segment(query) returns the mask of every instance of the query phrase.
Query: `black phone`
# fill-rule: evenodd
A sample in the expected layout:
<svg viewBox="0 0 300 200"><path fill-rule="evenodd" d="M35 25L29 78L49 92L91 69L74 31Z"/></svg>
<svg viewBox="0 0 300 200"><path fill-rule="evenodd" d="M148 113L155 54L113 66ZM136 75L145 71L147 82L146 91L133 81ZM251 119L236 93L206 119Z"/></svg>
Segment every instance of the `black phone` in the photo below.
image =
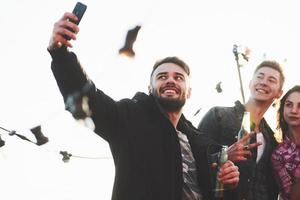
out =
<svg viewBox="0 0 300 200"><path fill-rule="evenodd" d="M78 20L77 22L73 22L78 25L82 18L87 8L88 7L84 4L80 2L77 2L77 3L74 8L72 12L74 14L77 16Z"/></svg>
<svg viewBox="0 0 300 200"><path fill-rule="evenodd" d="M71 20L69 20L77 25L79 24L87 8L88 7L84 4L80 2L77 2L72 12L72 13L76 15L78 19L79 20L75 22ZM67 36L63 36L68 40L72 39L71 38ZM69 30L73 32L73 30L68 28Z"/></svg>

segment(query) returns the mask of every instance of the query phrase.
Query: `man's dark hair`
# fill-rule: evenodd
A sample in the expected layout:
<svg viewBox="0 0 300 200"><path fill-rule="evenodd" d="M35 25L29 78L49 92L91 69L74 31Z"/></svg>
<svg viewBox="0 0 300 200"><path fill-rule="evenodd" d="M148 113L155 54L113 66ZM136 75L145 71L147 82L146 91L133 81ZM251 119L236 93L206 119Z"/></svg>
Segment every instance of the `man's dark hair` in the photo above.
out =
<svg viewBox="0 0 300 200"><path fill-rule="evenodd" d="M157 67L165 63L173 63L179 66L189 75L190 75L190 70L188 65L182 60L177 57L173 56L175 57L167 57L163 59L157 61L154 65L151 73L151 78L153 74Z"/></svg>
<svg viewBox="0 0 300 200"><path fill-rule="evenodd" d="M273 60L266 60L262 62L256 67L256 68L254 72L254 75L260 68L264 67L268 67L275 70L279 72L280 76L280 88L281 90L285 81L285 77L284 75L282 66L277 62Z"/></svg>
<svg viewBox="0 0 300 200"><path fill-rule="evenodd" d="M280 130L281 130L283 139L286 135L288 130L288 125L286 121L284 119L284 115L283 113L284 109L284 105L289 95L295 92L296 92L300 93L300 85L295 85L294 87L287 91L285 95L282 97L280 101L280 105L279 109L277 113L277 129Z"/></svg>

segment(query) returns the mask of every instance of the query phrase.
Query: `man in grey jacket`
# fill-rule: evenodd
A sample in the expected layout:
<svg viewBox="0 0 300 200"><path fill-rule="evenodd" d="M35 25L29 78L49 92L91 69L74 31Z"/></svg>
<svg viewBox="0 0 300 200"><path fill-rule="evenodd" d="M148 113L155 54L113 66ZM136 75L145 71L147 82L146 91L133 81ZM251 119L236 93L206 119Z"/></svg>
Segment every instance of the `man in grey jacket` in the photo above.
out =
<svg viewBox="0 0 300 200"><path fill-rule="evenodd" d="M276 61L265 61L258 65L249 84L250 97L244 106L238 100L233 107L213 107L208 111L199 124L198 129L207 133L214 140L221 144L230 146L228 152L229 159L237 164L241 173L240 177L240 181L236 190L237 200L277 200L278 188L272 172L271 163L271 154L277 143L274 136L274 133L264 118L264 114L272 104L274 100L280 97L282 93L282 87L285 80L281 66ZM237 135L240 129L244 111L250 111L251 121L255 126L254 130L255 134L251 133L253 141L251 144L246 146L244 141L237 141Z"/></svg>

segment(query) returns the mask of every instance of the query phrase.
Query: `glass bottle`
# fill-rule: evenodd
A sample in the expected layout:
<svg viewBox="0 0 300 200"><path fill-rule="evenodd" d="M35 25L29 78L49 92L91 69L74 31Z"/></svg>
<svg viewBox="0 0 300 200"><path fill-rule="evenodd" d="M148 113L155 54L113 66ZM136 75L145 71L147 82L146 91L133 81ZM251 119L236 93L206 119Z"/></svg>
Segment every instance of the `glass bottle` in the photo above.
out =
<svg viewBox="0 0 300 200"><path fill-rule="evenodd" d="M224 189L224 184L222 184L222 183L218 181L218 174L222 165L228 160L228 153L227 155L228 146L224 145L222 147L221 153L219 154L218 163L218 168L216 178L216 183L214 195L216 199L221 199L224 197L224 193L225 187Z"/></svg>
<svg viewBox="0 0 300 200"><path fill-rule="evenodd" d="M246 111L244 111L241 127L238 133L237 139L239 140L244 136L247 134L249 134L251 131L251 127L250 112ZM250 143L250 137L246 143L246 145Z"/></svg>

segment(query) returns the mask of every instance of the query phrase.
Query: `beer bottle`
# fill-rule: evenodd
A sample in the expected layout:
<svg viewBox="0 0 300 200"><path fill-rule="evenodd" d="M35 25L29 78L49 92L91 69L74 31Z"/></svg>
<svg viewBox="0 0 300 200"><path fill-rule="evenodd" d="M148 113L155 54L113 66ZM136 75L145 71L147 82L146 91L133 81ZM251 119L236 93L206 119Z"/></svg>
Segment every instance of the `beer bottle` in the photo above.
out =
<svg viewBox="0 0 300 200"><path fill-rule="evenodd" d="M251 127L250 112L246 111L244 111L241 127L238 133L237 139L239 140L245 135L250 133L251 131ZM250 143L250 137L249 139L246 143L246 145Z"/></svg>
<svg viewBox="0 0 300 200"><path fill-rule="evenodd" d="M214 195L216 199L223 199L224 195L224 189L225 191L224 184L222 184L222 183L218 181L218 174L221 167L228 159L227 151L228 147L229 146L224 145L223 144L222 149L219 155L218 162L218 166L217 166L218 168L216 178L216 182L215 191Z"/></svg>

